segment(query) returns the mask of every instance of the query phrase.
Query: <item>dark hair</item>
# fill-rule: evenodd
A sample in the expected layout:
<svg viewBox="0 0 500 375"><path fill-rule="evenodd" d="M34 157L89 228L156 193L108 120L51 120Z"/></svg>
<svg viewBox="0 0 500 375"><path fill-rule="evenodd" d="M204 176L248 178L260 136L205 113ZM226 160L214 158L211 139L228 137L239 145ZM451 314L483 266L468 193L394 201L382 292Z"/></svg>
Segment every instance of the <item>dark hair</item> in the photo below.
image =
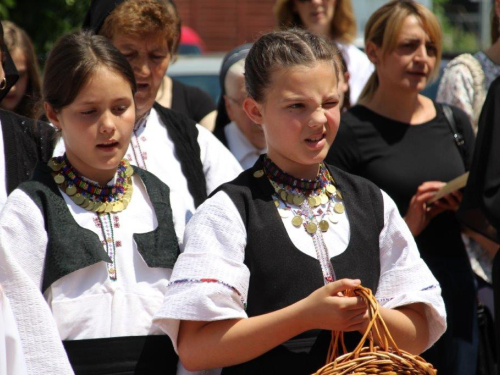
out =
<svg viewBox="0 0 500 375"><path fill-rule="evenodd" d="M268 33L262 36L252 46L245 61L245 83L248 95L259 103L264 100L264 92L269 87L271 80L271 74L279 69L297 66L311 66L318 62L323 61L331 63L338 82L340 69L338 65L338 60L335 56L340 53L333 43L326 40L301 29L291 29L286 31L276 31Z"/></svg>
<svg viewBox="0 0 500 375"><path fill-rule="evenodd" d="M94 35L89 31L78 31L60 38L50 53L46 62L42 90L43 98L56 112L72 103L84 85L99 67L103 66L121 75L130 85L133 95L136 91L136 84L133 71L129 63L116 47L105 37Z"/></svg>
<svg viewBox="0 0 500 375"><path fill-rule="evenodd" d="M41 81L37 59L31 39L24 30L12 22L8 21L1 21L4 29L4 38L6 46L12 55L17 48L25 55L28 79L27 86L22 98L13 111L19 114L30 118L34 118L36 114L36 105L40 98L41 88Z"/></svg>

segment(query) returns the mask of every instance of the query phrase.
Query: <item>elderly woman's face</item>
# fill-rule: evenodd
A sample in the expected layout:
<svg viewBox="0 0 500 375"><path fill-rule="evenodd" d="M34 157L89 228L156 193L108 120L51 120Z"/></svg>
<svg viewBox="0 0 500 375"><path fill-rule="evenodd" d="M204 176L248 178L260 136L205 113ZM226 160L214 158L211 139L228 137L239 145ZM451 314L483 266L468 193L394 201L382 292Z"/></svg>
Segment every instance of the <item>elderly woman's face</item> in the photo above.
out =
<svg viewBox="0 0 500 375"><path fill-rule="evenodd" d="M138 118L151 109L155 101L160 86L169 64L171 56L166 39L165 37L152 34L145 36L133 36L122 34L118 34L113 37L112 42L122 53L127 59L132 66L137 84L137 90L135 97Z"/></svg>

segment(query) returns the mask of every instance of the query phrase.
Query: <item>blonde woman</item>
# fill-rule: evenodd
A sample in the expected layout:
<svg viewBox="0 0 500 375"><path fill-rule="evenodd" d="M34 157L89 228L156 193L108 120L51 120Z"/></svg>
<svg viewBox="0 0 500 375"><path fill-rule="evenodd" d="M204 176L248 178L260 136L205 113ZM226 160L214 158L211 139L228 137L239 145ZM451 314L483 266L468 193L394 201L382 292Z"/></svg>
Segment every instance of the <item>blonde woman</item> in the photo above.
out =
<svg viewBox="0 0 500 375"><path fill-rule="evenodd" d="M459 224L454 214L461 200L461 193L454 192L432 204L427 202L444 183L464 173L470 164L474 136L466 114L456 108L452 108L457 127L464 137L466 154L462 157L441 106L420 94L427 84L437 73L441 56L441 31L438 21L431 11L419 3L411 1L392 1L377 10L368 21L365 31L366 53L376 68L360 98L359 103L343 115L339 132L327 159L332 164L349 172L360 175L372 181L393 198L416 241L422 257L440 283L447 312L447 330L441 339L423 356L443 374L474 374L476 370L477 348L477 329L475 291L472 271L461 237Z"/></svg>

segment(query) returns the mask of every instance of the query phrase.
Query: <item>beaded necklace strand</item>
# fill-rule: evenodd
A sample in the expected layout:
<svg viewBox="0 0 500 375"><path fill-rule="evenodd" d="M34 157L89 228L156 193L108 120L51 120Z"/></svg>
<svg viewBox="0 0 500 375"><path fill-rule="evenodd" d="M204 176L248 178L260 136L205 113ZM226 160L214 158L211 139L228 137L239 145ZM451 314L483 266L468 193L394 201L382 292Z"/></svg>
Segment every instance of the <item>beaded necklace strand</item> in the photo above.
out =
<svg viewBox="0 0 500 375"><path fill-rule="evenodd" d="M108 274L110 279L113 281L117 281L116 258L116 243L114 237L113 225L110 213L98 213L97 216L98 217L104 240L106 251L111 260L111 263L107 263Z"/></svg>
<svg viewBox="0 0 500 375"><path fill-rule="evenodd" d="M50 160L48 165L53 171L52 176L62 191L63 191L78 205L86 210L101 213L119 212L125 209L131 200L133 189L131 178L134 172L133 169L127 160L122 159L117 169L116 184L104 187L85 179L72 167L65 155L61 157L55 157Z"/></svg>

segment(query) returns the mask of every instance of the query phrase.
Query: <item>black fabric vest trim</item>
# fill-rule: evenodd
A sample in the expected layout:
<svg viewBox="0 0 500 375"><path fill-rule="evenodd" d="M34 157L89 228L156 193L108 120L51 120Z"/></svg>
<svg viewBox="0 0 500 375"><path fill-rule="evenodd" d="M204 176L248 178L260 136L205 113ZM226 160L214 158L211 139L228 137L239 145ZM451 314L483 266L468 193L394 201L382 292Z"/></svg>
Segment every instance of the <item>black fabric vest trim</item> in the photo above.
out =
<svg viewBox="0 0 500 375"><path fill-rule="evenodd" d="M78 225L69 210L65 201L51 175L51 169L45 164L39 163L35 169L31 180L24 183L19 186L35 203L39 208L44 216L45 228L48 234L48 239L42 285L42 292L59 279L73 272L102 261L110 263L111 260L105 251L99 238L95 233ZM169 198L169 188L154 175L134 166L134 170L139 176L145 185L157 218L158 224L156 229L148 233L132 234L139 252L149 267L160 268L172 268L179 254L179 249L176 235L174 229L172 213Z"/></svg>
<svg viewBox="0 0 500 375"><path fill-rule="evenodd" d="M197 139L198 135L198 130L196 127L196 122L185 115L164 107L156 102L153 107L159 114L163 124L164 124L171 139L174 144L175 151L180 162L182 171L188 183L188 189L194 201L196 208L207 199L207 192L206 181L203 169L203 165L200 158L201 153L199 144Z"/></svg>
<svg viewBox="0 0 500 375"><path fill-rule="evenodd" d="M0 118L2 130L5 160L6 176L6 186L7 194L9 194L23 182L29 180L30 176L38 161L48 161L53 151L53 137L54 131L52 127L45 123L32 120L6 111L0 110Z"/></svg>
<svg viewBox="0 0 500 375"><path fill-rule="evenodd" d="M266 178L255 178L252 173L262 168L261 158L254 167L244 172L235 181L222 185L218 190L226 192L235 204L247 229L247 245L245 249L245 263L251 272L248 296L247 313L250 317L274 311L290 305L306 297L314 291L324 285L321 268L318 261L297 249L288 235L272 199L274 189ZM343 195L350 223L350 241L346 250L341 254L331 259L337 279L348 278L361 279L363 285L372 289L376 294L380 275L380 259L379 236L384 226L383 198L379 188L363 178L349 174L333 167L327 166ZM329 332L311 331L305 333L258 358L244 364L224 369L224 374L258 374L285 373L281 366L287 361L289 368L287 374L309 374L316 371L325 361L330 338ZM360 336L349 335L348 341L355 345L359 342Z"/></svg>

